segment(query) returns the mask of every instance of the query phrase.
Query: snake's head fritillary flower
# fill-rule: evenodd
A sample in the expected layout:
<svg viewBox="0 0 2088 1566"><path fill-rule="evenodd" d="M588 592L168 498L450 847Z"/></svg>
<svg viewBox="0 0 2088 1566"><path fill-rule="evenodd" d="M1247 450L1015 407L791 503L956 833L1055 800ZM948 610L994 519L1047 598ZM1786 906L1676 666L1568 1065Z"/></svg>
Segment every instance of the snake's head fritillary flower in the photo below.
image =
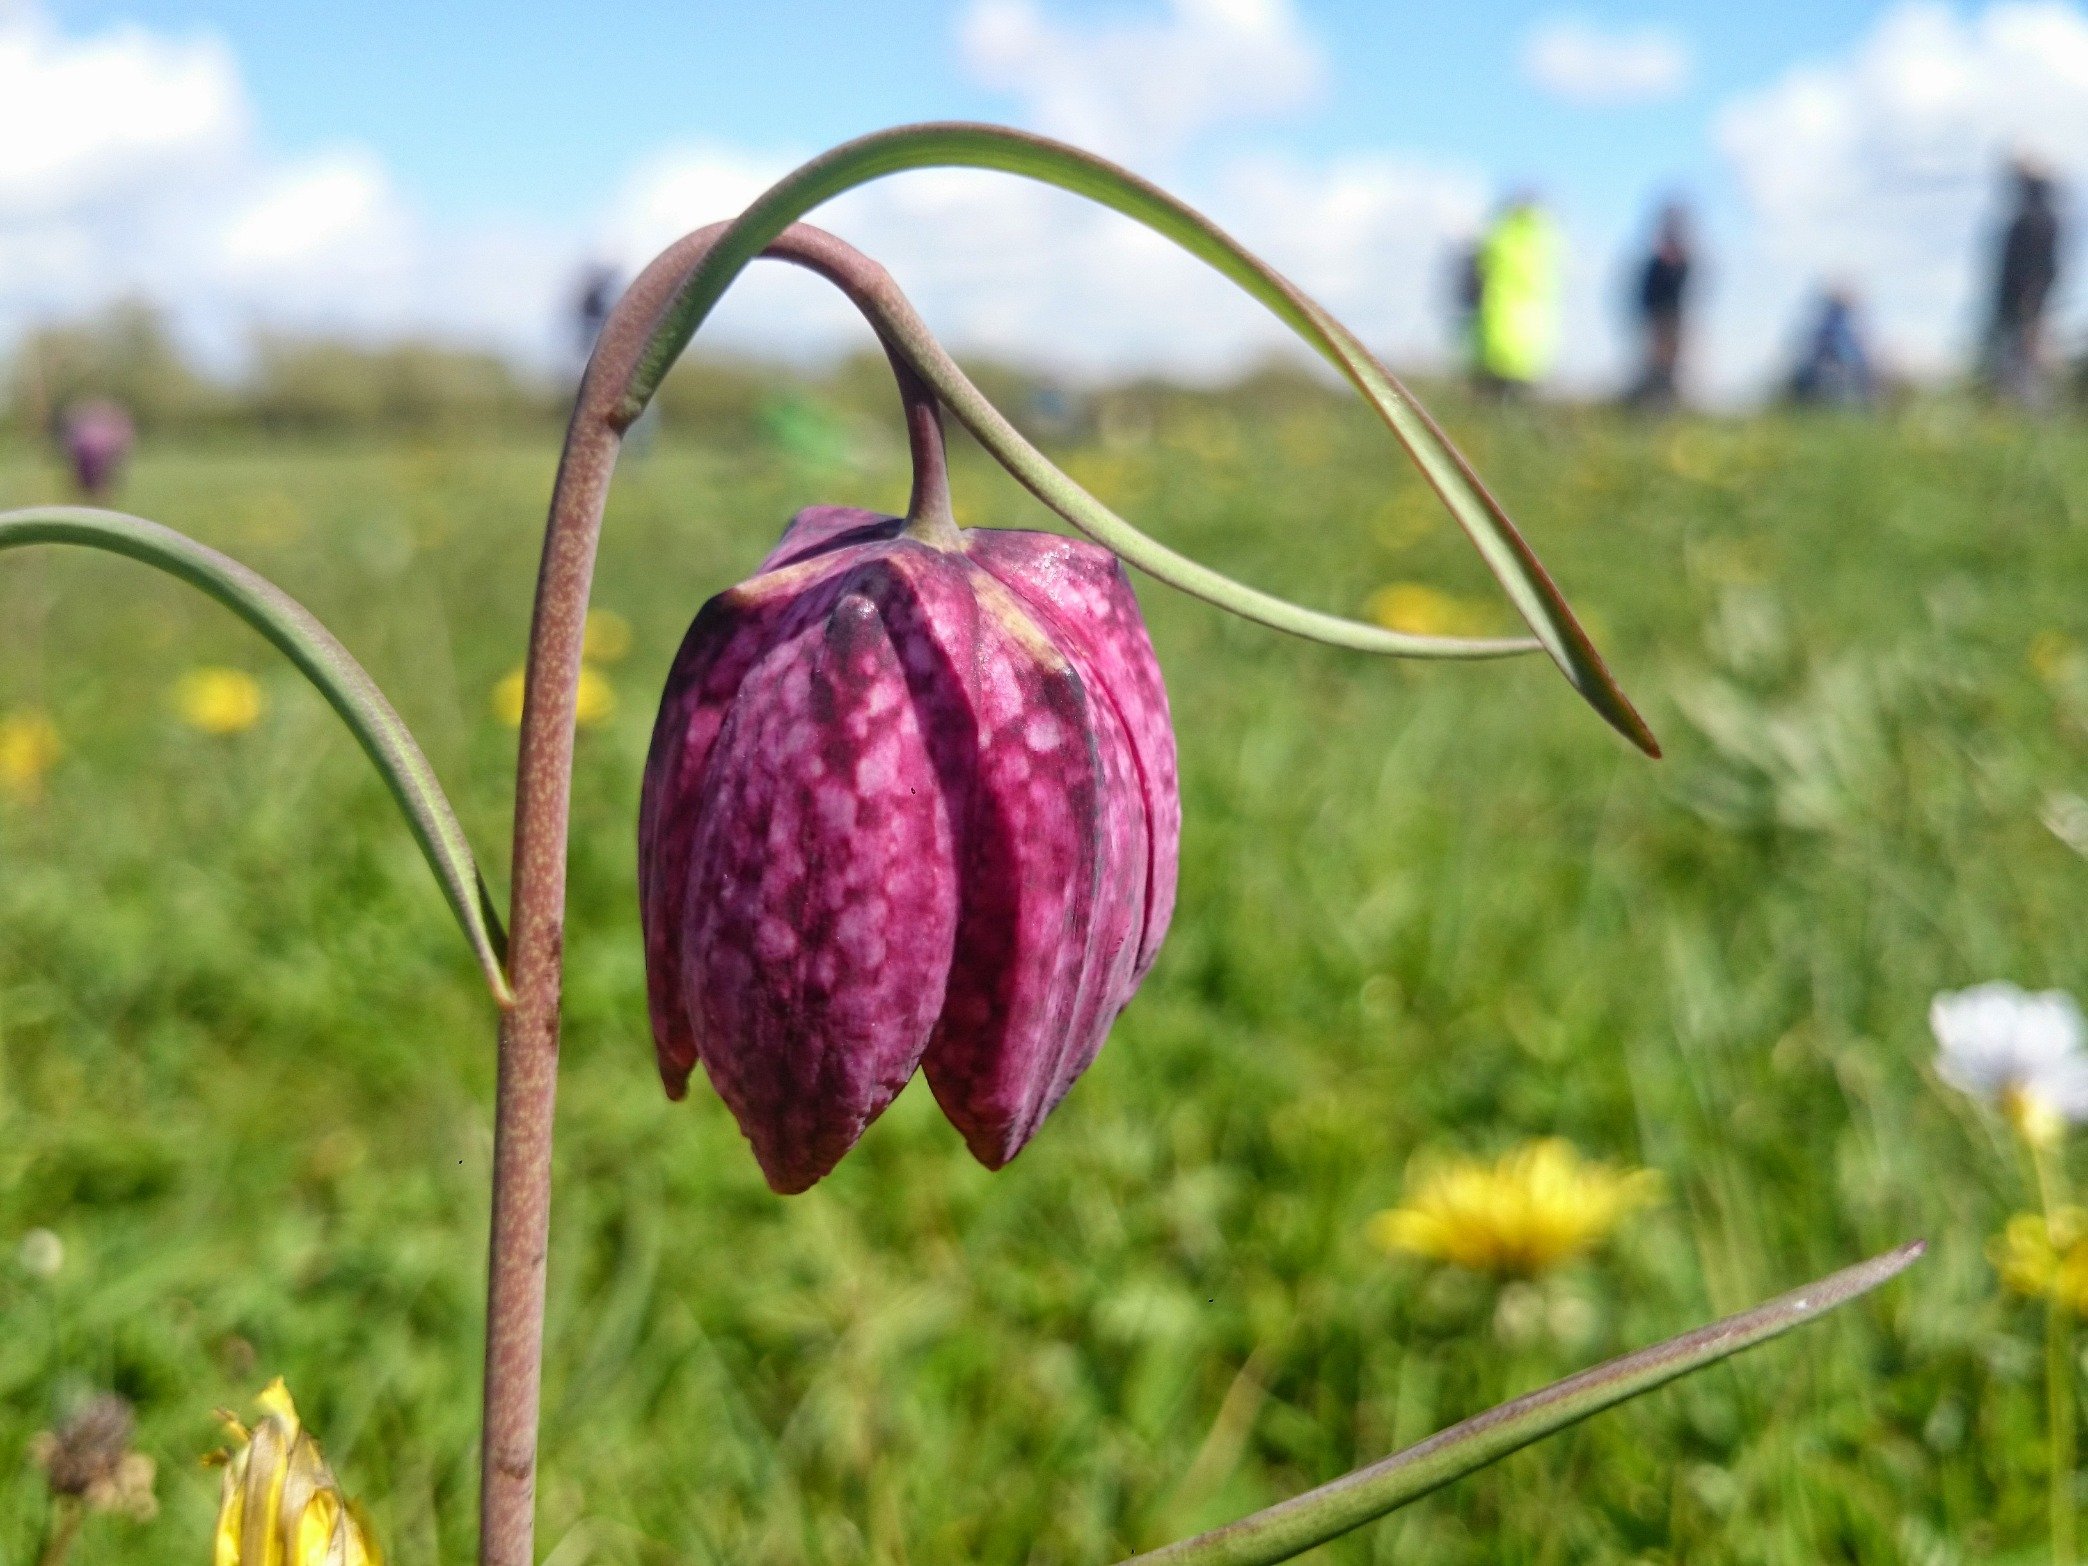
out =
<svg viewBox="0 0 2088 1566"><path fill-rule="evenodd" d="M204 667L189 671L176 682L172 694L175 710L184 722L201 732L216 736L228 736L250 730L264 714L265 699L261 686L253 676L241 670L223 667Z"/></svg>
<svg viewBox="0 0 2088 1566"><path fill-rule="evenodd" d="M1370 1237L1388 1251L1403 1252L1506 1278L1536 1277L1588 1252L1607 1239L1627 1215L1660 1199L1661 1179L1656 1170L1616 1168L1586 1159L1564 1139L1548 1138L1525 1145L1492 1162L1461 1157L1424 1165L1417 1170L1404 1206L1377 1214L1370 1224Z"/></svg>
<svg viewBox="0 0 2088 1566"><path fill-rule="evenodd" d="M235 1446L212 1459L225 1467L213 1566L382 1566L382 1556L364 1515L343 1494L316 1441L302 1423L283 1381L278 1377L256 1400L262 1415L251 1429L227 1412L221 1415Z"/></svg>
<svg viewBox="0 0 2088 1566"><path fill-rule="evenodd" d="M1079 540L1029 532L970 530L937 544L912 537L898 519L843 507L801 512L757 575L704 605L673 664L652 742L641 809L639 872L653 1026L663 1080L677 1098L698 1062L736 1116L773 1188L802 1191L828 1172L919 1068L974 1155L992 1169L1011 1160L1089 1064L1154 959L1172 913L1180 822L1174 742L1160 673L1131 587L1113 554Z"/></svg>
<svg viewBox="0 0 2088 1566"><path fill-rule="evenodd" d="M1993 982L1935 996L1929 1016L1938 1047L1936 1069L1943 1082L1970 1096L1996 1105L2020 1135L2034 1146L2049 1146L2058 1140L2067 1125L2088 1119L2088 1030L2074 998L2058 990L2030 993L2011 983Z"/></svg>
<svg viewBox="0 0 2088 1566"><path fill-rule="evenodd" d="M84 497L100 499L113 491L136 436L128 414L118 405L105 399L91 399L67 411L63 426L63 442L76 486Z"/></svg>

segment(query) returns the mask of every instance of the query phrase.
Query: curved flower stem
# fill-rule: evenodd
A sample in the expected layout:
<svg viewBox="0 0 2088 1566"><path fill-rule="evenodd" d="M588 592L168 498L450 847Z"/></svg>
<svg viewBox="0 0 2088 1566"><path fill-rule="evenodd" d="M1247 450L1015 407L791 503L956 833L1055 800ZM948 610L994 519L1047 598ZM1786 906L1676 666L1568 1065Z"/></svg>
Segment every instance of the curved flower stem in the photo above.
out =
<svg viewBox="0 0 2088 1566"><path fill-rule="evenodd" d="M902 356L886 341L887 355L901 394L908 435L913 478L904 530L917 539L944 549L961 548L961 537L953 512L940 402Z"/></svg>
<svg viewBox="0 0 2088 1566"><path fill-rule="evenodd" d="M1412 394L1334 317L1202 214L1125 169L1073 146L996 125L933 123L891 128L836 147L785 176L746 209L668 303L629 383L620 417L635 420L691 336L742 268L797 219L849 189L902 170L942 166L993 169L1057 186L1116 210L1174 241L1256 298L1340 372L1376 411L1464 530L1529 627L1568 680L1608 723L1647 754L1659 755L1657 741L1612 676L1540 560L1469 464ZM1197 568L1189 581L1169 573L1194 564L1142 540L1158 567L1108 536L1097 539L1161 578L1253 619L1318 640L1384 652L1401 650L1357 638L1374 628L1294 610L1281 619L1267 611L1289 607ZM917 360L914 365L1004 464L1056 509L1059 504L1031 476L1043 459L1001 420L972 425L959 389L939 379L938 368ZM1057 486L1078 488L1051 468Z"/></svg>
<svg viewBox="0 0 2088 1566"><path fill-rule="evenodd" d="M820 229L799 224L784 232L792 244L834 263L830 278L872 323L896 368L917 375L983 445L1043 504L1124 560L1178 590L1246 619L1311 640L1373 654L1420 659L1485 659L1540 651L1542 645L1532 638L1459 638L1401 632L1306 608L1234 580L1156 541L1102 503L1034 447L978 389L937 340L887 272ZM691 236L722 244L731 227L723 224Z"/></svg>
<svg viewBox="0 0 2088 1566"><path fill-rule="evenodd" d="M679 240L645 269L611 310L583 377L554 485L530 638L518 758L509 965L516 1002L503 1017L499 1041L482 1444L481 1566L532 1566L534 1499L575 715L585 619L604 507L624 431L643 409L629 406L627 389L664 307L724 229L722 223ZM887 341L905 408L915 473L908 522L923 538L954 540L941 428L934 396ZM854 298L865 277L882 270L833 237L800 227L778 238L765 252L833 280Z"/></svg>
<svg viewBox="0 0 2088 1566"><path fill-rule="evenodd" d="M118 554L158 568L202 590L241 617L302 671L349 727L392 792L448 900L497 1005L513 1000L502 965L506 940L465 834L430 765L408 728L361 665L331 633L299 603L253 570L171 528L126 514L85 507L47 506L0 513L0 550L39 544L69 544Z"/></svg>

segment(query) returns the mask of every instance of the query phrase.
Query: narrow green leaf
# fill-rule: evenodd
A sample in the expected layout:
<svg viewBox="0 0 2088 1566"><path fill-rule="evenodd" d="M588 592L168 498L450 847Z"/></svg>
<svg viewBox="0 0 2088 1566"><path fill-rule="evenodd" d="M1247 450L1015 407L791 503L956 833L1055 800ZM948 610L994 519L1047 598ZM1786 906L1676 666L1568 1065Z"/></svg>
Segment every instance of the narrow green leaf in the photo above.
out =
<svg viewBox="0 0 2088 1566"><path fill-rule="evenodd" d="M625 399L622 417L636 418L692 335L740 271L792 222L848 189L901 170L943 166L984 167L1027 177L1088 197L1151 227L1206 262L1262 303L1342 373L1386 423L1467 534L1546 652L1598 713L1647 754L1660 753L1651 732L1616 683L1540 561L1470 466L1412 395L1337 320L1209 220L1149 182L1078 148L995 125L943 123L900 127L866 136L831 150L786 176L748 206L664 310ZM940 365L914 365L988 447L1040 497L1085 530L1090 521L1063 508L1039 483L1069 500L1077 494L1088 512L1103 508L1005 426L963 405L978 393L952 384ZM1376 629L1296 609L1279 619L1264 612L1271 601L1207 572L1193 591L1283 629L1346 645L1412 655L1418 650L1358 635ZM1098 532L1098 539L1140 564L1117 540ZM1169 551L1162 566L1193 566ZM1110 518L1120 535L1136 533L1119 519ZM1153 574L1184 586L1168 569ZM1339 637L1326 634L1329 626L1348 627Z"/></svg>
<svg viewBox="0 0 2088 1566"><path fill-rule="evenodd" d="M432 769L404 723L354 657L301 605L252 570L170 528L125 514L83 507L40 507L0 513L0 550L36 544L70 544L111 552L154 566L199 588L243 618L302 671L347 724L391 790L440 885L499 1005L513 1001L504 969L505 935L465 835Z"/></svg>
<svg viewBox="0 0 2088 1566"><path fill-rule="evenodd" d="M1382 1516L1566 1426L1806 1323L1895 1277L1923 1254L1926 1242L1916 1241L1737 1315L1591 1369L1469 1419L1377 1463L1224 1527L1129 1559L1119 1566L1263 1566L1286 1559Z"/></svg>

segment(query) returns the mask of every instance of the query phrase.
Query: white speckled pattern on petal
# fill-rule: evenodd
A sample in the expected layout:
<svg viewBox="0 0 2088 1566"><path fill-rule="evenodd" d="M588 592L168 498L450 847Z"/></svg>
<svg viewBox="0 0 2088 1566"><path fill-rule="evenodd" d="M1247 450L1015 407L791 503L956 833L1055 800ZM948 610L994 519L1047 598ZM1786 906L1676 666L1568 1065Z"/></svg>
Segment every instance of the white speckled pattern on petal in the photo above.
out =
<svg viewBox="0 0 2088 1566"><path fill-rule="evenodd" d="M801 512L757 576L704 606L677 657L655 729L640 815L639 874L652 1017L663 1080L677 1097L698 1060L735 1114L776 1190L800 1191L829 1171L920 1065L975 1156L995 1168L1014 1156L1093 1059L1164 936L1174 890L1180 813L1165 693L1127 580L1108 552L1050 535L970 532L960 553L905 538L897 520L842 507Z"/></svg>
<svg viewBox="0 0 2088 1566"><path fill-rule="evenodd" d="M826 614L769 650L744 679L714 748L688 868L689 885L701 893L685 911L680 954L683 992L704 1067L742 1125L771 1184L779 1191L804 1190L832 1167L912 1076L943 999L958 909L950 821L930 747L886 620L905 616L896 574L881 561L849 571Z"/></svg>

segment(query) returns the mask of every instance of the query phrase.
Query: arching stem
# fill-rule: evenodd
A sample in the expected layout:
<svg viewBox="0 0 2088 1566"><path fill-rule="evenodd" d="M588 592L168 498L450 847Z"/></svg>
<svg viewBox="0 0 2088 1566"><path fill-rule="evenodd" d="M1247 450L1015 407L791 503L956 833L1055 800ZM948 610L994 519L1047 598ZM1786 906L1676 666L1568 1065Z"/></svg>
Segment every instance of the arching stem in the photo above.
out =
<svg viewBox="0 0 2088 1566"><path fill-rule="evenodd" d="M499 1041L482 1444L481 1566L533 1566L533 1521L575 718L584 626L605 502L629 413L625 393L662 311L723 230L722 223L679 240L642 272L609 315L583 378L554 485L531 630L518 760L509 955L514 1004L503 1016ZM908 527L928 541L955 544L939 412L932 391L894 354L915 468ZM764 254L805 267L836 283L853 298L883 274L873 263L833 237L800 226L779 237Z"/></svg>
<svg viewBox="0 0 2088 1566"><path fill-rule="evenodd" d="M942 549L961 549L961 536L954 519L940 402L886 337L881 337L904 403L913 478L906 519L906 534Z"/></svg>

